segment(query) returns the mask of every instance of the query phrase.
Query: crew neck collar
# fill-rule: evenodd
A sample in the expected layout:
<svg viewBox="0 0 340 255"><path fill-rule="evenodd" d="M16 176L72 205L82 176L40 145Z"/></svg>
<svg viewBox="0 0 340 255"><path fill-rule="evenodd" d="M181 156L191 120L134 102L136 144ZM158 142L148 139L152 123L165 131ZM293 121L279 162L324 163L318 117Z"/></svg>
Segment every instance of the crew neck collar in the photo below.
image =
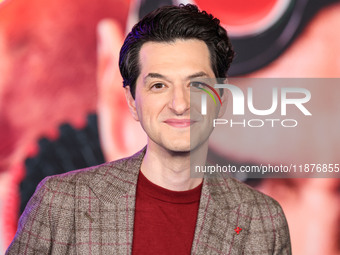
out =
<svg viewBox="0 0 340 255"><path fill-rule="evenodd" d="M167 189L155 184L146 178L140 170L139 172L137 188L137 192L141 191L145 193L149 196L155 199L160 200L165 202L183 204L197 202L200 200L201 193L203 182L195 188L185 191L175 191Z"/></svg>

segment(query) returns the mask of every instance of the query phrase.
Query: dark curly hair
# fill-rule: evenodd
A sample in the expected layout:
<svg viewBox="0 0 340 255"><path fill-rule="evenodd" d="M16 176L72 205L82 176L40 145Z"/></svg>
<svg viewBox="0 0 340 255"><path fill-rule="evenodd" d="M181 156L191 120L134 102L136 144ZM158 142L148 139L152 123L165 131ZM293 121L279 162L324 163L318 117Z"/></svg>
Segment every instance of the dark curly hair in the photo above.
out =
<svg viewBox="0 0 340 255"><path fill-rule="evenodd" d="M204 11L200 11L196 5L189 4L185 5L182 4L178 6L165 6L157 9L147 15L134 26L126 38L120 52L119 65L121 74L123 78L123 86L130 86L132 96L135 97L135 91L136 81L140 73L139 62L139 52L143 44L150 41L155 42L173 42L177 39L196 39L204 41L208 47L210 53L212 70L217 78L226 78L228 70L234 56L234 52L226 31L220 24L220 20L216 18Z"/></svg>

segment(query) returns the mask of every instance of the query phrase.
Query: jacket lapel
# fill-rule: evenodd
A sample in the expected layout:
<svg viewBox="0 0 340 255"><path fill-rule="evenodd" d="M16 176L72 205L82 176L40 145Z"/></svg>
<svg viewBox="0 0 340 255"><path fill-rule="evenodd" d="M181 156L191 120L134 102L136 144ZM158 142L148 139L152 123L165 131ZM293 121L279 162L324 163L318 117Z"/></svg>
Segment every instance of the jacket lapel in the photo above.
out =
<svg viewBox="0 0 340 255"><path fill-rule="evenodd" d="M134 215L135 211L136 187L139 171L146 149L145 148L128 159L123 159L113 164L112 162L103 165L93 174L89 180L84 180L76 185L77 202L75 215L77 252L81 254L131 254L132 248ZM243 245L249 223L246 217L238 217L242 214L249 215L249 207L243 204L236 184L228 179L220 178L205 178L203 184L197 220L192 250L192 254L238 254ZM234 229L238 227L243 229L238 235Z"/></svg>
<svg viewBox="0 0 340 255"><path fill-rule="evenodd" d="M198 255L199 254L243 254L239 252L243 250L243 246L246 236L246 231L249 227L250 221L245 217L240 217L241 214L248 215L251 208L245 204L241 203L241 197L238 191L237 185L235 182L231 182L229 178L217 177L213 178L205 178L203 184L199 209L192 250L192 254ZM238 227L243 229L238 233L234 230Z"/></svg>
<svg viewBox="0 0 340 255"><path fill-rule="evenodd" d="M113 166L112 162L105 164L99 168L88 183L78 183L76 196L79 197L75 216L76 226L76 240L78 244L77 250L79 254L131 254L132 247L133 229L135 201L136 185L139 171L145 152L145 148L128 159L124 159L116 161Z"/></svg>

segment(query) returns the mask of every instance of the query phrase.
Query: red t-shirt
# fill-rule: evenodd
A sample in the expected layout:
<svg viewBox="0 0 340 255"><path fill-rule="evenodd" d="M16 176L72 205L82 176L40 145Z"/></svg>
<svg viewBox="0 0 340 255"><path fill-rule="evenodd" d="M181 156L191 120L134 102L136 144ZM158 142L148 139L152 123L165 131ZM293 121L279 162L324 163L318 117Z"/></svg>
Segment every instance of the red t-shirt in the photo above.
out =
<svg viewBox="0 0 340 255"><path fill-rule="evenodd" d="M173 254L175 255L190 254L195 230L196 223L202 184L191 190L185 191L174 191L163 188L149 181L140 170L137 186L134 226L132 254L165 255Z"/></svg>

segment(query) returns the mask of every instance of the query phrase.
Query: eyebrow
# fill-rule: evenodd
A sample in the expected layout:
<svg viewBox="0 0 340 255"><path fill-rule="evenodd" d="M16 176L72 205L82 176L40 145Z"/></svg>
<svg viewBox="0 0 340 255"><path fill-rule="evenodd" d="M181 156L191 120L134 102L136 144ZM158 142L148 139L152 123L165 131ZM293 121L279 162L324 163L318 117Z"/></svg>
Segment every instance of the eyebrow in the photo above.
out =
<svg viewBox="0 0 340 255"><path fill-rule="evenodd" d="M169 79L165 76L161 74L157 73L149 73L144 77L143 81L145 85L147 79L154 78L163 79L169 81ZM195 78L204 77L208 77L210 76L206 73L202 71L200 72L198 72L188 76L187 79L190 80Z"/></svg>
<svg viewBox="0 0 340 255"><path fill-rule="evenodd" d="M188 79L192 79L202 77L209 77L209 75L207 73L203 72L197 72L199 73L195 73L189 76L188 75Z"/></svg>

